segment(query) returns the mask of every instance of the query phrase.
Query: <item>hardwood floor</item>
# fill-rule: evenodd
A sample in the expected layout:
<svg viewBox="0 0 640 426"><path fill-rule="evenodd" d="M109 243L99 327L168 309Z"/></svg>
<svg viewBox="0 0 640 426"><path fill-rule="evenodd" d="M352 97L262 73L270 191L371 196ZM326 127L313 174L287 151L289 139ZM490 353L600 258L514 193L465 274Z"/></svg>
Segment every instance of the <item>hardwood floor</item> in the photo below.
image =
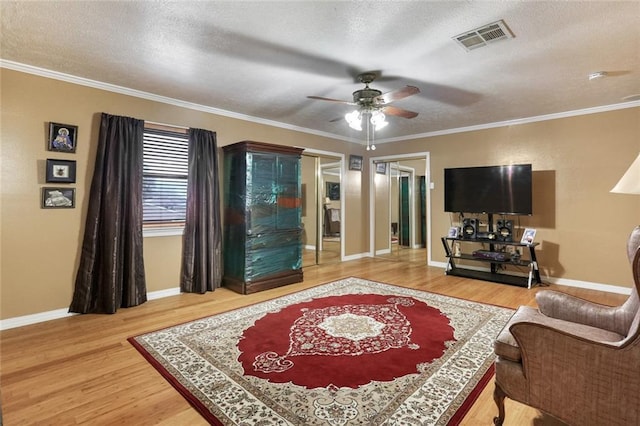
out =
<svg viewBox="0 0 640 426"><path fill-rule="evenodd" d="M520 304L534 305L534 294L541 288L527 289L443 275L443 270L414 262L408 263L378 259L363 259L354 261L309 267L304 269L304 282L250 295L239 295L224 288L202 295L185 294L150 301L138 307L119 310L115 315L80 315L0 332L1 342L1 393L4 425L67 425L80 424L103 425L202 425L207 424L186 401L127 341L128 337L262 301L345 277L354 276L462 298L516 308ZM532 409L511 401L506 402L506 424L546 426L561 424ZM463 421L462 425L490 425L496 412L492 397L493 385L489 384ZM620 304L627 296L561 287L562 291L607 304Z"/></svg>

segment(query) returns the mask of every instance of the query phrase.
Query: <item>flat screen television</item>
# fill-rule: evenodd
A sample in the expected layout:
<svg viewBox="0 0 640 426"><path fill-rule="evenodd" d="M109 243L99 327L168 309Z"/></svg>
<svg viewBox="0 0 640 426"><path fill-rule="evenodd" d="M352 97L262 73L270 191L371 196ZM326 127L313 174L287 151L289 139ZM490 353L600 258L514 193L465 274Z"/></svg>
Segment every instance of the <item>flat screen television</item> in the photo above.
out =
<svg viewBox="0 0 640 426"><path fill-rule="evenodd" d="M532 215L532 164L513 165L454 168L448 168L444 170L444 207L446 212L467 213L482 213L520 215Z"/></svg>

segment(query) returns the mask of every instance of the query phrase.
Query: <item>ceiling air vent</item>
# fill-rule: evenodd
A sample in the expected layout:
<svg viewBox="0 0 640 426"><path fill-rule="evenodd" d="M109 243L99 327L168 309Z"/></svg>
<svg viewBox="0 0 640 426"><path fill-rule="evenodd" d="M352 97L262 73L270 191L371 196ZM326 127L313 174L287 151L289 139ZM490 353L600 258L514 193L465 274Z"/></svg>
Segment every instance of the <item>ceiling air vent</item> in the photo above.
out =
<svg viewBox="0 0 640 426"><path fill-rule="evenodd" d="M478 48L497 41L513 38L513 35L506 25L503 20L501 20L476 29L468 31L464 33L454 37L455 41L468 51Z"/></svg>

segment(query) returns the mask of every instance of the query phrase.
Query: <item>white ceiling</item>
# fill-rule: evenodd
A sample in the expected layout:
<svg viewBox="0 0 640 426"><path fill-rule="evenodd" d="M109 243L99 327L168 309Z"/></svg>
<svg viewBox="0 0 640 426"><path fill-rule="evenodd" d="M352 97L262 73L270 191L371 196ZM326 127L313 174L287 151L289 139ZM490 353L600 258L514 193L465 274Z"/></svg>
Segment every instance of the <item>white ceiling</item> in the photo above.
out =
<svg viewBox="0 0 640 426"><path fill-rule="evenodd" d="M196 104L233 116L248 117L353 141L362 139L362 134L350 129L344 120L330 123L353 108L343 104L307 99L311 95L351 101L353 91L364 87L353 78L358 72L376 70L382 75L371 86L384 92L414 84L422 93L397 101L392 105L420 113L415 119L390 117L390 125L376 134L377 141L391 141L456 129L594 108L640 105L640 1L484 1L480 2L458 1L251 1L157 2L146 1L32 2L0 1L2 25L1 64L8 68L40 68ZM502 19L516 37L467 52L452 39L459 34ZM608 77L589 81L589 73L606 70Z"/></svg>

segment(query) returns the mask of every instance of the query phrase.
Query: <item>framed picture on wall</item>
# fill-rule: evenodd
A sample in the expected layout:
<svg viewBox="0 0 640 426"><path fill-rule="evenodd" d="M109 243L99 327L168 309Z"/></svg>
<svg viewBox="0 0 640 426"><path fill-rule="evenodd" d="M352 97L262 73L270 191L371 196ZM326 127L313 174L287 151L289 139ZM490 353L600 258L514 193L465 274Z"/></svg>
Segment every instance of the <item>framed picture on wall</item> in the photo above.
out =
<svg viewBox="0 0 640 426"><path fill-rule="evenodd" d="M65 160L47 159L46 162L46 183L76 183L76 161Z"/></svg>
<svg viewBox="0 0 640 426"><path fill-rule="evenodd" d="M75 153L76 149L76 142L78 126L56 123L51 122L49 125L48 151L53 151Z"/></svg>
<svg viewBox="0 0 640 426"><path fill-rule="evenodd" d="M75 188L46 187L42 188L42 208L75 208Z"/></svg>
<svg viewBox="0 0 640 426"><path fill-rule="evenodd" d="M363 158L362 156L354 155L350 155L349 160L349 170L354 170L361 171L362 169L362 164Z"/></svg>
<svg viewBox="0 0 640 426"><path fill-rule="evenodd" d="M338 200L340 200L340 183L331 182L327 182L326 185L326 197L333 201Z"/></svg>
<svg viewBox="0 0 640 426"><path fill-rule="evenodd" d="M381 174L386 174L387 167L387 163L381 162L380 163L376 163L376 173Z"/></svg>

